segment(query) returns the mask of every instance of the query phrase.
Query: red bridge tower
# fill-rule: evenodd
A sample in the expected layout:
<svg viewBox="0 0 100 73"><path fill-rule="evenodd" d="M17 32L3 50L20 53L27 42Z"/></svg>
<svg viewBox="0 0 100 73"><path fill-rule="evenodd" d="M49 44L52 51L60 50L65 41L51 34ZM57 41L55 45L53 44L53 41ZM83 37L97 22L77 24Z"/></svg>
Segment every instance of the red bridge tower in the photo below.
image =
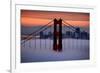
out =
<svg viewBox="0 0 100 73"><path fill-rule="evenodd" d="M53 50L56 51L62 51L62 19L56 20L58 19L54 19L54 31L53 44Z"/></svg>

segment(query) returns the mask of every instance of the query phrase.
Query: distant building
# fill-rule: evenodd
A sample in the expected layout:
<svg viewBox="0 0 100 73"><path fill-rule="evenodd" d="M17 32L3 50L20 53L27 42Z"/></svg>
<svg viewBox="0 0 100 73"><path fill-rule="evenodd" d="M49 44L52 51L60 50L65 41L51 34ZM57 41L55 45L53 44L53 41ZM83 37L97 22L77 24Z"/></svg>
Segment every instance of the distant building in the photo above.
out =
<svg viewBox="0 0 100 73"><path fill-rule="evenodd" d="M75 32L74 33L75 38L79 39L80 37L80 32L81 34L80 28L76 28Z"/></svg>
<svg viewBox="0 0 100 73"><path fill-rule="evenodd" d="M45 38L44 35L43 31L41 31L40 34L40 39Z"/></svg>
<svg viewBox="0 0 100 73"><path fill-rule="evenodd" d="M89 39L89 33L88 33L84 31L82 31L81 34L81 39Z"/></svg>
<svg viewBox="0 0 100 73"><path fill-rule="evenodd" d="M89 33L85 32L86 31L81 31L79 27L78 28L77 27L75 31L67 31L62 33L62 39L67 38L80 39L89 39ZM54 37L53 32L49 31L46 33L42 31L40 33L40 38L43 39L47 39L48 38L53 39L53 35Z"/></svg>
<svg viewBox="0 0 100 73"><path fill-rule="evenodd" d="M72 38L73 36L73 32L71 31L66 31L66 38Z"/></svg>

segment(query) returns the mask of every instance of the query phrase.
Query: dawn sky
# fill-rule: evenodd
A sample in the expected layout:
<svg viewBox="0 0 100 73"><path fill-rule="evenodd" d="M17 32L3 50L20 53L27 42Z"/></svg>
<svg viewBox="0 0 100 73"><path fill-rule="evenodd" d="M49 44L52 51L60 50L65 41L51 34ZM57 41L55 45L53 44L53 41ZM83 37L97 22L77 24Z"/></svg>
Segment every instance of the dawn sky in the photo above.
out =
<svg viewBox="0 0 100 73"><path fill-rule="evenodd" d="M46 24L55 18L61 18L67 22L73 25L73 26L88 27L89 25L89 13L80 13L76 12L78 13L74 12L60 12L46 11L41 11L27 10L21 10L21 25L26 26L34 26L45 25Z"/></svg>

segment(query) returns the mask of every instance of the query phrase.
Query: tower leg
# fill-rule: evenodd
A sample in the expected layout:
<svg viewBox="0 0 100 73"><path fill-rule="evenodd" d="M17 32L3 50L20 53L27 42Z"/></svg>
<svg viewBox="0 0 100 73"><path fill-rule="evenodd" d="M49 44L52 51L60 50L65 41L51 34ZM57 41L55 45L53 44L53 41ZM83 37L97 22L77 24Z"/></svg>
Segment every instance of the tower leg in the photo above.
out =
<svg viewBox="0 0 100 73"><path fill-rule="evenodd" d="M62 19L60 19L59 22L59 47L58 51L62 51Z"/></svg>
<svg viewBox="0 0 100 73"><path fill-rule="evenodd" d="M54 19L54 32L53 36L54 34L53 39L53 50L56 51L57 51L57 38L56 34L57 30L56 32L57 28L57 19Z"/></svg>

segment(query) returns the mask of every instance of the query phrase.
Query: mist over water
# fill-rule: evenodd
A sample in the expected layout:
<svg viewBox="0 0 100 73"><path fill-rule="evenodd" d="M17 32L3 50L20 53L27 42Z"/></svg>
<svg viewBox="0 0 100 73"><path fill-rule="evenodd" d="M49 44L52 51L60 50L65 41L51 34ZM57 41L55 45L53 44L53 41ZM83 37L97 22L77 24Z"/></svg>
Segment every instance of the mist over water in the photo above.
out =
<svg viewBox="0 0 100 73"><path fill-rule="evenodd" d="M63 46L63 48L61 52L57 52L53 50L53 40L51 39L40 39L42 40L38 39L34 40L35 39L30 39L32 40L28 40L22 47L21 45L21 63L36 62L40 62L55 61L66 61L71 60L69 61L80 60L89 60L89 40L73 39L64 39L62 40ZM24 41L23 39L22 41Z"/></svg>

